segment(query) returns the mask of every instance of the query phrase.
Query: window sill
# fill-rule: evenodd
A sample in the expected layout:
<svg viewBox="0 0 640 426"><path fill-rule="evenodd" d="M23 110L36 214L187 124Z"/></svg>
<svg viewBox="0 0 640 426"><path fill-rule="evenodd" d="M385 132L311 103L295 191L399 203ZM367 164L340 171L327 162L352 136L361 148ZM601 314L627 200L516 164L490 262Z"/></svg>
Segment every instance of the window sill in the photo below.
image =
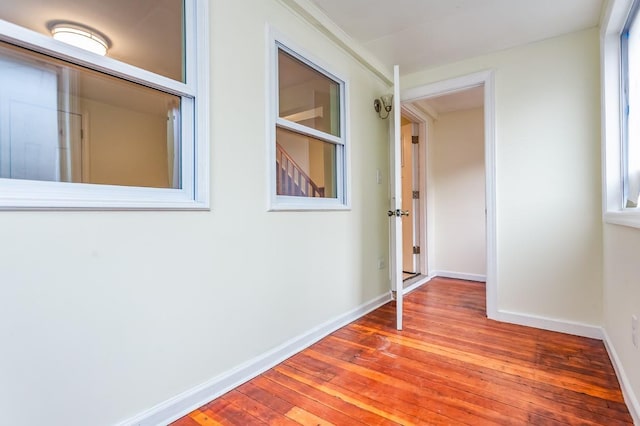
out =
<svg viewBox="0 0 640 426"><path fill-rule="evenodd" d="M117 186L76 183L53 182L6 179L0 179L0 211L9 210L155 210L209 210L208 198L195 199L188 190Z"/></svg>
<svg viewBox="0 0 640 426"><path fill-rule="evenodd" d="M618 225L636 228L640 229L640 209L635 210L631 210L615 211L606 212L603 217L605 223Z"/></svg>
<svg viewBox="0 0 640 426"><path fill-rule="evenodd" d="M350 206L341 203L334 199L307 199L309 198L296 199L299 197L283 197L282 201L280 198L276 201L272 201L268 211L347 211L352 210Z"/></svg>

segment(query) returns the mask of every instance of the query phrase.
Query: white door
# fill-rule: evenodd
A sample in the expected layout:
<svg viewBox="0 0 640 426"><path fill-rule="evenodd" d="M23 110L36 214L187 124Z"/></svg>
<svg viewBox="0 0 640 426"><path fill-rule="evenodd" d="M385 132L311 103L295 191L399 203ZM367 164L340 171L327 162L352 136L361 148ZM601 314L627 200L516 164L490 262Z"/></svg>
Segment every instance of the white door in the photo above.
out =
<svg viewBox="0 0 640 426"><path fill-rule="evenodd" d="M401 118L400 101L399 78L399 68L396 64L394 67L394 82L393 105L392 109L393 115L393 119L391 123L390 151L391 157L390 172L391 182L391 194L389 215L390 223L390 254L391 260L390 264L392 289L396 292L396 321L398 330L402 330L403 314L403 280L402 267L403 263L402 258L402 216L409 213L402 210L401 154Z"/></svg>

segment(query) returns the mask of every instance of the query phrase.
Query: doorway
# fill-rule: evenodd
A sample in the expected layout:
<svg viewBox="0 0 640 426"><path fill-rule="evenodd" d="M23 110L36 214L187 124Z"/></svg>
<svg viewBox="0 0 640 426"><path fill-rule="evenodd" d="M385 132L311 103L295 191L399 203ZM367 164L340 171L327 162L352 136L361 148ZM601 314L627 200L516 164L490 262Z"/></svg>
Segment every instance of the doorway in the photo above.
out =
<svg viewBox="0 0 640 426"><path fill-rule="evenodd" d="M419 271L426 276L426 281L434 276L447 276L486 282L487 314L488 318L497 318L495 273L496 269L495 236L496 225L495 214L495 119L493 71L486 71L405 90L402 94L402 114L417 125L419 135L428 139L424 145L420 145L420 160L425 162L420 168L421 201L417 204L424 209L419 213L421 229L418 233L425 236L426 241L422 243L420 260L424 261L424 268ZM476 159L479 158L482 165L481 171L475 175L471 182L481 183L478 187L463 183L460 191L456 193L446 185L438 185L438 171L435 166L440 164L435 151L437 147L431 139L439 133L434 128L440 117L438 110L439 106L421 101L431 99L445 102L453 99L455 94L461 94L470 89L482 90L479 94L480 109L476 114L475 124L480 123L477 131L479 142L474 146ZM481 247L481 254L477 251L471 256L482 268L477 270L452 267L439 263L441 256L434 247L438 241L438 233L442 234L442 221L452 219L465 212L469 194L476 198L473 202L476 213L473 220L464 219L459 223L475 222L475 229L482 229L482 237L476 247ZM458 202L458 207L449 206L436 211L437 192L451 193L453 200ZM464 155L455 155L459 153L466 154L465 147L458 146L449 152L449 159L461 163L465 163ZM464 230L451 238L445 238L463 248L470 237ZM455 172L455 167L441 174L440 178L450 172L454 179L465 175L467 169L456 169L462 172ZM457 126L463 129L467 127L464 123ZM405 284L405 292L412 289Z"/></svg>
<svg viewBox="0 0 640 426"><path fill-rule="evenodd" d="M402 216L402 263L403 283L421 275L421 271L419 259L420 249L420 228L419 223L420 216L419 195L420 168L419 161L420 156L419 143L419 138L417 130L417 124L413 122L403 114L401 118L401 160L402 210L409 212L408 216Z"/></svg>

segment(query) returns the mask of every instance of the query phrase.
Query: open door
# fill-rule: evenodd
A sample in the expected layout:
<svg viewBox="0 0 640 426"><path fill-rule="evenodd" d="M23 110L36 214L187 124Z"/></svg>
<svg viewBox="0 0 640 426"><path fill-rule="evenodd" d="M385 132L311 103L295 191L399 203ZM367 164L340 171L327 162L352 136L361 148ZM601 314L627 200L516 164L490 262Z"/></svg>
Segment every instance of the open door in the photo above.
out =
<svg viewBox="0 0 640 426"><path fill-rule="evenodd" d="M395 65L394 70L393 119L391 123L390 152L391 161L390 166L390 184L391 188L390 209L388 213L390 221L390 255L391 259L390 266L392 290L395 291L396 303L396 322L398 330L402 330L403 316L403 276L402 272L403 268L402 249L402 216L408 215L408 211L402 211L402 204L401 163L401 115L400 100L399 77L399 66Z"/></svg>

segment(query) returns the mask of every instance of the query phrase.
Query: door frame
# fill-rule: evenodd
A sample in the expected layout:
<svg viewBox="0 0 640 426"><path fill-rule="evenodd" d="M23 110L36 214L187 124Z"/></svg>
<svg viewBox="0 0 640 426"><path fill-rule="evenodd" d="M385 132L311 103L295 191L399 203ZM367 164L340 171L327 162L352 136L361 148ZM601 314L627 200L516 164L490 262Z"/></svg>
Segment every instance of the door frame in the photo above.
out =
<svg viewBox="0 0 640 426"><path fill-rule="evenodd" d="M418 267L420 274L424 279L419 280L413 284L422 285L433 277L430 266L434 264L433 253L433 239L428 236L433 236L434 226L433 221L429 220L433 217L432 211L434 203L431 199L433 192L429 187L431 182L427 160L430 156L429 148L428 129L428 118L419 110L408 104L403 104L401 108L402 115L410 119L413 123L418 125L418 134L419 140L418 153L418 188L420 195L418 202L419 206L418 243L421 249L418 258ZM413 290L416 286L412 285L404 289L408 291Z"/></svg>
<svg viewBox="0 0 640 426"><path fill-rule="evenodd" d="M401 91L401 101L403 105L420 99L438 96L482 85L484 86L484 135L485 157L485 192L486 214L486 254L487 258L486 271L486 312L488 318L494 319L498 318L497 301L497 280L496 219L496 161L495 157L496 147L495 114L495 79L493 70L487 70L454 78L443 80ZM427 220L426 228L428 241L433 239L433 225ZM429 147L422 153L421 157L425 157ZM426 128L426 119L420 125ZM427 203L429 191L423 202ZM429 172L426 168L427 183ZM430 210L425 210L428 216ZM427 247L432 247L429 241ZM428 250L430 254L433 250Z"/></svg>

